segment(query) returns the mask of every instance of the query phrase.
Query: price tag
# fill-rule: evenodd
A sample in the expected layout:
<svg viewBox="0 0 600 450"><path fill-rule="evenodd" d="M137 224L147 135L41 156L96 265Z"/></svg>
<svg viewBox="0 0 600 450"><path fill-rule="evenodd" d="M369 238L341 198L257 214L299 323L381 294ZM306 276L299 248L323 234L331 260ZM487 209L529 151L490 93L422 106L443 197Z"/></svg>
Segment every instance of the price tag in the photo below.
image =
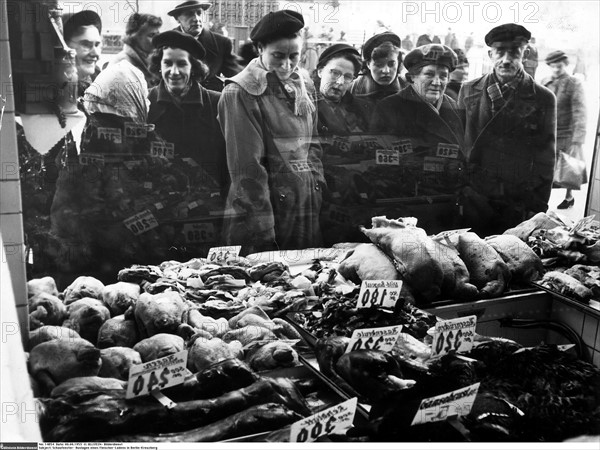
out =
<svg viewBox="0 0 600 450"><path fill-rule="evenodd" d="M151 190L153 186L152 182L144 182L144 188L150 190Z"/></svg>
<svg viewBox="0 0 600 450"><path fill-rule="evenodd" d="M105 159L104 155L98 154L88 154L84 153L79 155L79 163L82 165L89 165L104 166L105 164Z"/></svg>
<svg viewBox="0 0 600 450"><path fill-rule="evenodd" d="M341 152L345 152L343 153L350 151L350 143L348 138L340 136L334 136L333 139L333 147L340 151Z"/></svg>
<svg viewBox="0 0 600 450"><path fill-rule="evenodd" d="M186 244L202 243L213 242L215 239L215 231L213 223L199 222L194 223L188 223L184 224L183 228Z"/></svg>
<svg viewBox="0 0 600 450"><path fill-rule="evenodd" d="M125 136L128 138L132 138L136 139L140 138L147 138L147 128L145 124L140 124L133 122L127 122L124 124Z"/></svg>
<svg viewBox="0 0 600 450"><path fill-rule="evenodd" d="M423 171L427 172L442 173L444 172L444 162L442 159L434 157L425 157L423 165Z"/></svg>
<svg viewBox="0 0 600 450"><path fill-rule="evenodd" d="M223 247L214 247L210 249L207 256L207 260L210 262L225 262L229 258L234 258L238 257L242 246L225 246Z"/></svg>
<svg viewBox="0 0 600 450"><path fill-rule="evenodd" d="M194 201L190 203L189 202L188 207L190 210L198 207L198 202L196 201Z"/></svg>
<svg viewBox="0 0 600 450"><path fill-rule="evenodd" d="M149 394L153 391L168 388L183 383L185 379L188 354L188 350L183 351L155 360L139 365L135 365L130 368L127 386L126 398L128 399Z"/></svg>
<svg viewBox="0 0 600 450"><path fill-rule="evenodd" d="M157 141L154 141L151 143L150 156L155 157L164 157L168 159L174 159L174 143L165 143Z"/></svg>
<svg viewBox="0 0 600 450"><path fill-rule="evenodd" d="M580 220L576 223L573 226L570 230L570 234L574 234L578 232L588 226L594 221L595 217L595 215L590 215L592 216L587 216Z"/></svg>
<svg viewBox="0 0 600 450"><path fill-rule="evenodd" d="M473 339L477 322L477 317L473 314L472 316L462 317L455 319L437 322L435 326L434 336L432 346L432 357L445 355L451 351L460 352L467 352L471 350L473 346Z"/></svg>
<svg viewBox="0 0 600 450"><path fill-rule="evenodd" d="M382 327L378 328L358 329L354 330L349 343L346 349L345 353L360 350L376 350L384 352L390 352L401 334L402 325L394 325L396 326Z"/></svg>
<svg viewBox="0 0 600 450"><path fill-rule="evenodd" d="M407 140L402 140L394 142L392 142L392 149L397 151L401 155L413 153L413 149L412 144L410 140L406 139Z"/></svg>
<svg viewBox="0 0 600 450"><path fill-rule="evenodd" d="M449 158L454 159L458 159L459 150L459 146L455 144L442 143L438 143L436 155L439 157Z"/></svg>
<svg viewBox="0 0 600 450"><path fill-rule="evenodd" d="M395 305L399 297L403 282L400 280L366 280L362 282L357 302L357 307L362 308L377 307L394 308Z"/></svg>
<svg viewBox="0 0 600 450"><path fill-rule="evenodd" d="M345 208L332 204L329 208L329 219L333 222L338 224L347 225L352 225L352 217Z"/></svg>
<svg viewBox="0 0 600 450"><path fill-rule="evenodd" d="M290 442L312 442L322 436L333 434L342 434L351 427L353 423L357 405L357 397L351 399L306 418L292 424L290 432Z"/></svg>
<svg viewBox="0 0 600 450"><path fill-rule="evenodd" d="M110 141L117 144L122 144L122 131L120 128L98 127L97 130L97 138Z"/></svg>
<svg viewBox="0 0 600 450"><path fill-rule="evenodd" d="M126 227L135 235L139 235L144 233L154 228L158 227L158 223L156 219L150 210L145 210L127 219L126 218L123 222Z"/></svg>
<svg viewBox="0 0 600 450"><path fill-rule="evenodd" d="M379 144L378 139L375 137L365 137L367 138L363 138L362 142L366 149L373 150L381 147Z"/></svg>
<svg viewBox="0 0 600 450"><path fill-rule="evenodd" d="M142 161L140 160L133 160L129 161L124 161L124 163L123 163L129 170L133 170L133 169L142 165Z"/></svg>
<svg viewBox="0 0 600 450"><path fill-rule="evenodd" d="M433 422L443 421L450 417L458 415L464 416L469 414L475 400L480 384L475 382L475 384L444 394L434 397L423 399L420 404L416 414L410 426Z"/></svg>
<svg viewBox="0 0 600 450"><path fill-rule="evenodd" d="M463 229L450 230L441 232L436 235L432 237L432 239L449 246L455 246L451 239L452 238L468 232L472 228L467 228Z"/></svg>
<svg viewBox="0 0 600 450"><path fill-rule="evenodd" d="M396 150L391 150L377 149L375 159L377 165L399 165L399 157L400 153Z"/></svg>
<svg viewBox="0 0 600 450"><path fill-rule="evenodd" d="M198 288L203 288L204 284L201 278L199 277L193 277L187 278L186 283L187 287Z"/></svg>
<svg viewBox="0 0 600 450"><path fill-rule="evenodd" d="M293 171L298 173L305 172L310 172L315 169L314 168L311 162L310 162L306 160L290 160L289 163Z"/></svg>
<svg viewBox="0 0 600 450"><path fill-rule="evenodd" d="M160 202L156 203L155 202L154 207L158 210L160 210L164 208L164 205Z"/></svg>

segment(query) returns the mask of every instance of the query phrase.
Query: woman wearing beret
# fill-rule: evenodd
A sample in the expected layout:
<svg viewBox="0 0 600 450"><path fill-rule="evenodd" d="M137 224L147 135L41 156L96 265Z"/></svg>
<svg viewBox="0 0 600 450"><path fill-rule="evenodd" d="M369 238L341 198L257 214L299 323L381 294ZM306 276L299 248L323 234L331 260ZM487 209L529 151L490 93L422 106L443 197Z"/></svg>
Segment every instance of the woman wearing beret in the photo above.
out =
<svg viewBox="0 0 600 450"><path fill-rule="evenodd" d="M160 75L161 79L160 83L149 91L150 108L147 121L154 124L159 135L168 142L174 144L174 153L176 158L191 158L210 177L203 182L214 191L220 193L224 200L228 187L228 175L224 139L217 118L217 107L221 93L205 89L200 83L208 74L208 67L201 61L205 54L205 50L199 42L191 36L175 30L170 30L155 36L153 42L155 49L150 58L150 70Z"/></svg>
<svg viewBox="0 0 600 450"><path fill-rule="evenodd" d="M568 56L562 51L558 50L548 54L545 61L552 71L552 76L541 83L552 91L557 99L557 150L575 158L579 160L585 161L582 149L586 133L586 112L583 86L580 80L568 74L566 69L569 63ZM574 205L574 199L572 193L573 189L579 190L581 186L569 184L566 190L565 198L556 208L561 209L568 209ZM559 169L555 172L554 185L562 188L568 181L562 178ZM587 175L585 171L583 180L587 180ZM557 170L559 163L557 159Z"/></svg>
<svg viewBox="0 0 600 450"><path fill-rule="evenodd" d="M362 75L354 81L351 87L351 93L356 96L365 97L375 102L400 91L406 85L399 76L402 62L401 41L397 35L391 32L385 32L376 35L367 40L363 46L363 68Z"/></svg>
<svg viewBox="0 0 600 450"><path fill-rule="evenodd" d="M401 144L398 148L402 183L404 192L399 192L400 196L437 195L454 194L461 183L465 165L465 157L463 125L456 103L444 93L449 79L449 74L456 68L457 56L449 47L439 44L430 44L413 49L406 57L404 63L408 71L406 77L409 85L399 93L383 99L377 106L373 116L372 129L396 136Z"/></svg>
<svg viewBox="0 0 600 450"><path fill-rule="evenodd" d="M232 210L232 216L225 226L226 241L230 244L243 244L246 252L274 249L298 249L321 245L319 214L321 206L321 190L324 183L319 145L311 142L317 119L315 103L310 91L314 88L307 76L298 69L302 44L300 32L304 25L302 15L290 10L282 10L265 15L252 30L250 37L257 47L259 54L242 72L227 81L219 103L219 121L226 139L228 166L231 178L231 186L227 201L228 210Z"/></svg>

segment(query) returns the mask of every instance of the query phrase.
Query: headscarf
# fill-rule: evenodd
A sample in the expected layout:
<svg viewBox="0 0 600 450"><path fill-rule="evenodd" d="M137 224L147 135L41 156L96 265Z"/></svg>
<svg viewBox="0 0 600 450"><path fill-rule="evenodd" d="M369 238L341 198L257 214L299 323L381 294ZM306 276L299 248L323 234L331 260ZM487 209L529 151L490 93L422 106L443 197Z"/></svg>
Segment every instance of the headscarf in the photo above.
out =
<svg viewBox="0 0 600 450"><path fill-rule="evenodd" d="M128 118L139 123L146 123L149 104L147 83L142 72L125 59L116 64L108 66L105 70L100 73L93 83L89 86L84 95L84 105L89 113L106 113Z"/></svg>

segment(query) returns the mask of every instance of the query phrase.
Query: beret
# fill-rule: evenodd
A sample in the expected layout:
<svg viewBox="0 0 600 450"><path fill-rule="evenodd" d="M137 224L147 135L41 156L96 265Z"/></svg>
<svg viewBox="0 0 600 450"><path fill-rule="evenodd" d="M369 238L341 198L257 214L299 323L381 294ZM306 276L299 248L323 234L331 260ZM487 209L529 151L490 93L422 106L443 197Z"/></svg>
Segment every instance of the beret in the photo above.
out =
<svg viewBox="0 0 600 450"><path fill-rule="evenodd" d="M176 17L186 10L200 8L204 9L208 9L213 4L209 1L189 0L178 5L172 10L167 13L169 16Z"/></svg>
<svg viewBox="0 0 600 450"><path fill-rule="evenodd" d="M278 10L280 11L270 12L261 18L251 31L250 38L253 42L264 42L268 40L272 40L289 36L301 30L304 26L304 20L301 14L292 10Z"/></svg>
<svg viewBox="0 0 600 450"><path fill-rule="evenodd" d="M319 57L319 63L325 62L332 58L337 54L344 53L351 53L356 55L360 57L360 54L358 50L352 46L347 44L340 43L336 44L330 46L323 51Z"/></svg>
<svg viewBox="0 0 600 450"><path fill-rule="evenodd" d="M404 60L404 65L408 71L413 71L430 64L440 65L448 67L449 71L452 72L458 63L458 58L455 52L450 47L440 44L429 44L415 48L409 52Z"/></svg>
<svg viewBox="0 0 600 450"><path fill-rule="evenodd" d="M165 47L178 48L187 51L192 56L200 60L204 58L205 54L205 49L199 41L190 35L181 32L176 30L171 30L164 32L157 35L152 38L152 43L155 48Z"/></svg>
<svg viewBox="0 0 600 450"><path fill-rule="evenodd" d="M91 10L85 10L73 14L69 13L62 16L63 26L63 36L66 42L72 39L73 36L77 29L82 26L96 26L101 34L102 28L102 24L100 16L95 12Z"/></svg>
<svg viewBox="0 0 600 450"><path fill-rule="evenodd" d="M552 52L547 55L545 60L546 64L550 64L562 61L563 60L567 60L568 56L562 51L561 50L557 50Z"/></svg>
<svg viewBox="0 0 600 450"><path fill-rule="evenodd" d="M512 23L508 23L495 27L486 34L485 39L486 45L491 46L493 42L517 41L519 38L527 42L531 37L531 33L523 26Z"/></svg>
<svg viewBox="0 0 600 450"><path fill-rule="evenodd" d="M362 49L363 58L370 61L372 52L375 48L387 41L391 42L395 47L401 47L401 40L399 36L394 33L390 32L384 32L373 36L366 41L363 46Z"/></svg>

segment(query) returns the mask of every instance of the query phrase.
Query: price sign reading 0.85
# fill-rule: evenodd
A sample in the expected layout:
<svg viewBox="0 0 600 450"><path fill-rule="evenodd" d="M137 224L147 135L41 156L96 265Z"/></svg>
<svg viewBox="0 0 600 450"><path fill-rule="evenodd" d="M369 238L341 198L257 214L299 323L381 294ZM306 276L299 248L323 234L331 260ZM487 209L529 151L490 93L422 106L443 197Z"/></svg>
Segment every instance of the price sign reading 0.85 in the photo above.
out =
<svg viewBox="0 0 600 450"><path fill-rule="evenodd" d="M475 315L445 321L437 322L435 328L434 336L432 346L432 356L440 356L452 352L469 352L473 346L473 341L477 320Z"/></svg>
<svg viewBox="0 0 600 450"><path fill-rule="evenodd" d="M139 365L131 366L129 373L126 397L127 399L150 394L153 391L160 390L180 384L184 382L186 374L186 368L188 353L186 349L175 354Z"/></svg>
<svg viewBox="0 0 600 450"><path fill-rule="evenodd" d="M364 329L358 329L354 330L347 347L345 353L360 350L376 350L384 352L388 352L392 349L399 337L402 329L402 325L397 325L393 326Z"/></svg>
<svg viewBox="0 0 600 450"><path fill-rule="evenodd" d="M229 258L233 258L238 257L242 246L225 246L223 247L214 247L210 249L207 256L207 260L212 263L221 262L225 262Z"/></svg>
<svg viewBox="0 0 600 450"><path fill-rule="evenodd" d="M362 282L358 298L357 305L358 308L380 307L389 308L394 308L399 297L402 286L402 280L366 280Z"/></svg>
<svg viewBox="0 0 600 450"><path fill-rule="evenodd" d="M292 424L290 431L290 442L312 442L323 436L333 434L341 434L351 427L353 423L357 405L357 397L351 399L306 418Z"/></svg>

